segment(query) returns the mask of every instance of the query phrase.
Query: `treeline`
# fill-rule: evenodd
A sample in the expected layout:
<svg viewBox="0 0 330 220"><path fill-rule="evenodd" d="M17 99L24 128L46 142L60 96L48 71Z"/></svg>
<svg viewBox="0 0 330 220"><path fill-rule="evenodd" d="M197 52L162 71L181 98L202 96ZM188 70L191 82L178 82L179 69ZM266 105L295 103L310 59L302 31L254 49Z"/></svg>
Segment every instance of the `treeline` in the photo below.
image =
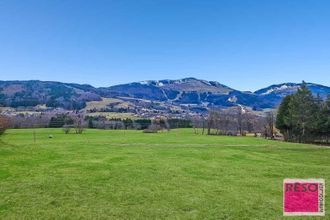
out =
<svg viewBox="0 0 330 220"><path fill-rule="evenodd" d="M73 127L79 122L80 126L85 128L106 129L128 129L143 130L148 128L152 125L154 127L159 127L163 129L188 128L192 128L192 121L189 119L172 118L160 117L155 119L141 118L136 119L126 118L108 118L104 116L90 116L86 115L82 112L76 111L71 111L73 112L53 113L27 114L21 114L9 116L1 115L0 116L7 121L10 121L10 123L2 123L3 120L0 121L0 127L13 128L54 128Z"/></svg>
<svg viewBox="0 0 330 220"><path fill-rule="evenodd" d="M191 128L192 126L190 120L184 119L169 118L169 119L165 118L153 119L132 119L128 118L124 119L120 118L113 118L109 119L103 116L85 116L84 119L84 127L102 129L130 129L143 130L148 128L152 125L157 124L159 127L168 129L179 128ZM54 116L50 119L48 127L55 128L60 128L66 125L71 125L75 123L71 115L65 114L61 114Z"/></svg>
<svg viewBox="0 0 330 220"><path fill-rule="evenodd" d="M85 118L88 122L88 127L90 128L109 129L129 129L142 130L147 129L156 124L161 128L167 129L172 128L170 129L179 128L190 128L192 127L191 122L190 120L184 119L167 118L151 119L132 119L128 118L124 119L120 118L115 118L107 119L104 117L93 117L89 116Z"/></svg>
<svg viewBox="0 0 330 220"><path fill-rule="evenodd" d="M276 120L276 127L284 136L284 140L289 141L303 143L329 143L330 133L330 94L326 100L324 100L319 96L314 97L311 92L307 87L304 82L299 90L294 94L285 97L279 107Z"/></svg>

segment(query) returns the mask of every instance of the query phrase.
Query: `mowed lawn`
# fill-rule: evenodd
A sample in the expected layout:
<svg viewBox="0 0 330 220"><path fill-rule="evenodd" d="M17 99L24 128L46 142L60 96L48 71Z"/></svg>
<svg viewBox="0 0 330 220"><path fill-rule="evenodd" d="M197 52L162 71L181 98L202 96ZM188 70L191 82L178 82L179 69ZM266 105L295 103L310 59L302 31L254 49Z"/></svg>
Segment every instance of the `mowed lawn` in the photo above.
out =
<svg viewBox="0 0 330 220"><path fill-rule="evenodd" d="M36 129L36 144L33 140L33 130L29 129L9 130L0 140L0 219L236 219L282 219L282 183L284 178L325 178L326 184L330 182L330 148L272 141L251 137L235 137L195 135L192 129L181 129L155 134L146 134L139 131L121 131L87 130L81 135L71 134L65 135L61 129ZM330 200L326 198L326 211L330 212ZM51 140L47 135L54 135ZM328 212L325 218L330 218Z"/></svg>

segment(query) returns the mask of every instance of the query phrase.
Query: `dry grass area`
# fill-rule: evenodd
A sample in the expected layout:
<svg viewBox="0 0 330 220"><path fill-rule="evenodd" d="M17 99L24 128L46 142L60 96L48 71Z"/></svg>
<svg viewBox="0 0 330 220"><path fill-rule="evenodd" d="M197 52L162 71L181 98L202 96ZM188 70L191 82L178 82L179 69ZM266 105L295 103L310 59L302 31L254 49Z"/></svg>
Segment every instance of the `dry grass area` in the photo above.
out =
<svg viewBox="0 0 330 220"><path fill-rule="evenodd" d="M85 109L87 110L91 110L94 109L99 110L103 108L105 108L109 105L115 103L123 103L123 101L119 99L111 98L102 98L102 101L95 101L87 102L86 105Z"/></svg>
<svg viewBox="0 0 330 220"><path fill-rule="evenodd" d="M139 118L132 113L125 113L109 112L95 112L93 113L88 113L85 115L90 116L103 116L107 118L107 119L118 118L124 119L128 118L133 119Z"/></svg>

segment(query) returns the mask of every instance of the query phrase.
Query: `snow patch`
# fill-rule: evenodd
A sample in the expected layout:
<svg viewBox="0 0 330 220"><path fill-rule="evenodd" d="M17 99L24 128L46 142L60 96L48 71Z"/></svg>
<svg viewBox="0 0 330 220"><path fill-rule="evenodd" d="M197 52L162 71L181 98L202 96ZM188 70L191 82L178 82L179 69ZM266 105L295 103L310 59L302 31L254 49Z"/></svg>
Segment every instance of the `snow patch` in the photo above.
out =
<svg viewBox="0 0 330 220"><path fill-rule="evenodd" d="M143 81L139 82L141 85L149 85L149 82L147 81Z"/></svg>
<svg viewBox="0 0 330 220"><path fill-rule="evenodd" d="M279 87L274 87L261 94L261 95L265 95L270 94L274 92L277 92L289 89L296 89L297 87L298 86L293 86L283 85Z"/></svg>
<svg viewBox="0 0 330 220"><path fill-rule="evenodd" d="M209 86L213 86L212 85L209 81L203 80L201 80L203 83Z"/></svg>
<svg viewBox="0 0 330 220"><path fill-rule="evenodd" d="M206 107L211 103L208 102L202 102L202 106Z"/></svg>
<svg viewBox="0 0 330 220"><path fill-rule="evenodd" d="M237 97L236 96L232 96L228 98L228 101L234 103L238 102L237 101Z"/></svg>
<svg viewBox="0 0 330 220"><path fill-rule="evenodd" d="M246 110L242 105L238 104L238 105L241 109L241 113L246 113Z"/></svg>

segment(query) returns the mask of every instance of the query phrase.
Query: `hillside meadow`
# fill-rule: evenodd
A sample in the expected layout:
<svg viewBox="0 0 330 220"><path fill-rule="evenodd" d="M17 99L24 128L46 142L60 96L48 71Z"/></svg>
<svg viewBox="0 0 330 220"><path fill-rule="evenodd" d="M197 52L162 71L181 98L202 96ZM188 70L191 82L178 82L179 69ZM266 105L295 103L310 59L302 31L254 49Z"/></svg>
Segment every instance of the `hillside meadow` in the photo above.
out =
<svg viewBox="0 0 330 220"><path fill-rule="evenodd" d="M327 184L330 180L330 149L325 147L272 141L259 138L195 135L192 129L180 129L154 134L146 134L139 131L97 130L87 130L81 135L63 133L62 129L36 129L36 143L34 141L32 129L10 130L0 138L0 219L282 219L282 183L284 178L324 178ZM326 212L330 210L330 203L326 199ZM328 212L325 218L330 218Z"/></svg>

